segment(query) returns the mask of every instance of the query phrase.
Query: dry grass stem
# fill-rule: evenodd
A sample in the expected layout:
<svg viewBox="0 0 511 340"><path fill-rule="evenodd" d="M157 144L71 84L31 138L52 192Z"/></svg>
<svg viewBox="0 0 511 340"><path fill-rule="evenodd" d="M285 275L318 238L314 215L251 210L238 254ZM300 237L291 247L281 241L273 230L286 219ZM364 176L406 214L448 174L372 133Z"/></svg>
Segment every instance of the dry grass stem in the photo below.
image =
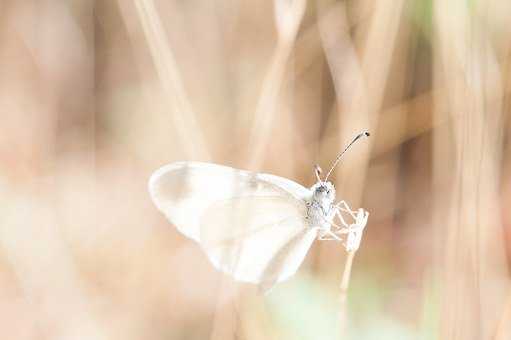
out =
<svg viewBox="0 0 511 340"><path fill-rule="evenodd" d="M290 2L283 0L275 0L275 16L277 25L278 39L277 45L268 69L264 78L260 95L256 107L253 124L249 137L248 169L257 169L263 160L264 154L270 139L273 125L275 118L278 98L281 93L286 66L289 60L299 26L301 22L306 6L306 0L294 0Z"/></svg>
<svg viewBox="0 0 511 340"><path fill-rule="evenodd" d="M165 95L168 100L167 104L170 109L173 126L177 131L182 146L190 159L198 159L206 161L210 158L207 145L200 126L198 122L179 75L179 68L175 60L162 24L154 3L152 0L134 0L142 27L150 49Z"/></svg>

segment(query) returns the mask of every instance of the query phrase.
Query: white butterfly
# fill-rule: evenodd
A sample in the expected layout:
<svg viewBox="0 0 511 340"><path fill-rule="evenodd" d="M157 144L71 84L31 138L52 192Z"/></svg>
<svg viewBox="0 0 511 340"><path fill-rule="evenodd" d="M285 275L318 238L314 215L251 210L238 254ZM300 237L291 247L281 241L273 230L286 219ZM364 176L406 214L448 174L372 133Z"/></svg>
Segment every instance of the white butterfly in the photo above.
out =
<svg viewBox="0 0 511 340"><path fill-rule="evenodd" d="M250 172L216 164L195 162L177 162L162 167L151 176L149 183L149 192L156 206L180 232L198 242L216 268L233 276L236 280L255 283L265 290L293 275L297 270L315 239L341 241L348 251L356 251L360 244L363 230L367 222L368 213L361 209L354 213L344 201L335 204L335 187L327 179L343 155L356 140L370 134L365 132L358 135L336 159L324 180L320 178L321 169L316 165L315 172L318 181L309 189L288 179L268 174ZM343 213L353 222L348 224ZM336 216L342 225L334 223Z"/></svg>

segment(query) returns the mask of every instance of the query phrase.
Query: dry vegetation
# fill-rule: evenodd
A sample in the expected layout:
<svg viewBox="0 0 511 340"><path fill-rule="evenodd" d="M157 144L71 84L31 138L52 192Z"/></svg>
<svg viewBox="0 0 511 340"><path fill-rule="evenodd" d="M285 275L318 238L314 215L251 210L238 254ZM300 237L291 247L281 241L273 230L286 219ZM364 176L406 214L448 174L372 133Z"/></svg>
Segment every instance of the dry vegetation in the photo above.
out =
<svg viewBox="0 0 511 340"><path fill-rule="evenodd" d="M227 1L189 0L22 1L2 0L0 10L0 339L225 340L349 339L498 340L511 339L511 291L509 267L511 234L510 109L511 75L511 1L421 0L338 1L324 0ZM239 285L214 270L195 243L179 235L152 206L146 188L148 176L160 165L176 160L202 160L281 175L310 186L314 180L312 166L317 162L325 167L353 135L366 128L374 136L348 154L334 175L338 194L355 208L363 205L371 214L363 242L354 263L344 332L338 332L338 292L346 254L335 242L316 243L298 274L263 299L251 285Z"/></svg>

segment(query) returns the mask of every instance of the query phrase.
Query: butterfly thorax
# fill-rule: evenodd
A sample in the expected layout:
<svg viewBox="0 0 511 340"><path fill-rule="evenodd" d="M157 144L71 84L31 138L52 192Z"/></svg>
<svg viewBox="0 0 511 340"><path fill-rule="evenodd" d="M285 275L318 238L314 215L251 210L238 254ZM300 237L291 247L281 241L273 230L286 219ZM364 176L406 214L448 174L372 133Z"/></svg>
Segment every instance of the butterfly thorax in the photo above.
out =
<svg viewBox="0 0 511 340"><path fill-rule="evenodd" d="M334 206L335 198L335 189L332 183L328 182L319 182L311 187L312 195L309 202L307 204L307 218L311 227L320 229L329 230L336 211Z"/></svg>

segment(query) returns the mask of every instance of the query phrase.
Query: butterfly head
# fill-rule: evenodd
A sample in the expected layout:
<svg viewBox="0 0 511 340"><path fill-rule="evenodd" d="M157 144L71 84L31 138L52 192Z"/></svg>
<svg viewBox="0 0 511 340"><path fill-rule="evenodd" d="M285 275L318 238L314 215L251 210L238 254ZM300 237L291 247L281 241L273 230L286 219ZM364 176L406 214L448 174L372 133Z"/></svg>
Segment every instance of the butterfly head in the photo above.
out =
<svg viewBox="0 0 511 340"><path fill-rule="evenodd" d="M322 182L318 182L311 187L312 194L313 196L313 200L319 203L327 205L333 203L335 200L336 194L334 186L331 182L324 182L320 181Z"/></svg>

